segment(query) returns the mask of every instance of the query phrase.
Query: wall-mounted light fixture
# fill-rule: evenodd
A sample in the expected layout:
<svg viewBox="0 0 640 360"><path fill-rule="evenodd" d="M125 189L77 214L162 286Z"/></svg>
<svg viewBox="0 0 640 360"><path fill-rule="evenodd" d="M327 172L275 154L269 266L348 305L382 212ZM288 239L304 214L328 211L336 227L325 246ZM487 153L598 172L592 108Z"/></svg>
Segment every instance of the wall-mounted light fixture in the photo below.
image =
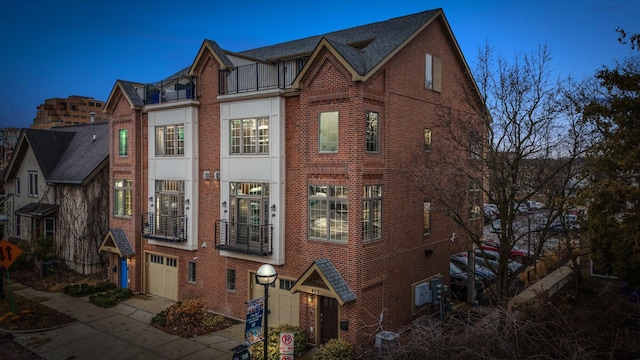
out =
<svg viewBox="0 0 640 360"><path fill-rule="evenodd" d="M274 212L276 211L276 206L277 205L273 204L271 206L271 211Z"/></svg>
<svg viewBox="0 0 640 360"><path fill-rule="evenodd" d="M154 200L153 196L151 196L147 199L151 202L153 202L153 198Z"/></svg>
<svg viewBox="0 0 640 360"><path fill-rule="evenodd" d="M187 199L184 201L187 206L190 205L190 199Z"/></svg>
<svg viewBox="0 0 640 360"><path fill-rule="evenodd" d="M433 250L431 249L425 249L425 256L428 256L433 254Z"/></svg>
<svg viewBox="0 0 640 360"><path fill-rule="evenodd" d="M226 200L225 202L224 200L221 204L223 208L226 208L227 204Z"/></svg>

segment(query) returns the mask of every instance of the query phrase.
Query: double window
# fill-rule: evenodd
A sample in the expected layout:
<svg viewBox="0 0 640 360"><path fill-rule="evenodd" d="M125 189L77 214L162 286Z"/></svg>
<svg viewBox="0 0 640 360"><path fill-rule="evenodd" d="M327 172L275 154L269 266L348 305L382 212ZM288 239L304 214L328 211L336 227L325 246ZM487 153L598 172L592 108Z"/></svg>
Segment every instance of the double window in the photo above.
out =
<svg viewBox="0 0 640 360"><path fill-rule="evenodd" d="M377 112L373 112L369 111L366 117L366 152L378 152L379 146L379 115Z"/></svg>
<svg viewBox="0 0 640 360"><path fill-rule="evenodd" d="M118 146L119 150L119 153L118 153L120 157L126 157L128 154L128 130L126 129L120 129L119 132L119 142Z"/></svg>
<svg viewBox="0 0 640 360"><path fill-rule="evenodd" d="M319 152L324 153L333 153L338 152L338 139L339 117L339 111L334 111L332 112L324 112L319 114Z"/></svg>
<svg viewBox="0 0 640 360"><path fill-rule="evenodd" d="M268 242L270 234L268 230L269 220L269 183L238 183L232 182L230 185L230 214L231 232L230 236L234 239L238 245L244 245Z"/></svg>
<svg viewBox="0 0 640 360"><path fill-rule="evenodd" d="M315 239L330 241L344 242L348 241L348 187L344 186L332 186L311 185L309 188L309 237Z"/></svg>
<svg viewBox="0 0 640 360"><path fill-rule="evenodd" d="M363 222L362 226L363 236L363 241L376 240L381 238L382 220L382 185L367 185L363 187Z"/></svg>
<svg viewBox="0 0 640 360"><path fill-rule="evenodd" d="M269 154L269 117L261 117L259 118L235 119L230 121L230 154Z"/></svg>
<svg viewBox="0 0 640 360"><path fill-rule="evenodd" d="M116 179L114 182L114 216L132 216L132 180Z"/></svg>
<svg viewBox="0 0 640 360"><path fill-rule="evenodd" d="M28 174L29 178L28 183L28 196L31 197L37 197L38 195L38 172L36 171L29 171Z"/></svg>
<svg viewBox="0 0 640 360"><path fill-rule="evenodd" d="M184 125L167 125L165 126L157 126L155 129L155 156L184 156Z"/></svg>

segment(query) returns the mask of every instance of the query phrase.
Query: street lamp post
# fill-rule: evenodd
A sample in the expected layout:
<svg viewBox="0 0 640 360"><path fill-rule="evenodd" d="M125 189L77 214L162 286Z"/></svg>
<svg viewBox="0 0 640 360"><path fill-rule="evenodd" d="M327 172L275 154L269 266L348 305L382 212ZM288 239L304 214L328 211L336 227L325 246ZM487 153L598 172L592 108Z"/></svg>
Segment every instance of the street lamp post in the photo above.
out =
<svg viewBox="0 0 640 360"><path fill-rule="evenodd" d="M270 285L274 283L277 277L277 273L275 269L272 265L268 264L261 265L256 273L256 282L259 284L264 285L265 289L264 312L263 319L264 317L264 328L263 332L264 342L264 355L263 360L268 360L268 316L269 312L268 305L268 292Z"/></svg>

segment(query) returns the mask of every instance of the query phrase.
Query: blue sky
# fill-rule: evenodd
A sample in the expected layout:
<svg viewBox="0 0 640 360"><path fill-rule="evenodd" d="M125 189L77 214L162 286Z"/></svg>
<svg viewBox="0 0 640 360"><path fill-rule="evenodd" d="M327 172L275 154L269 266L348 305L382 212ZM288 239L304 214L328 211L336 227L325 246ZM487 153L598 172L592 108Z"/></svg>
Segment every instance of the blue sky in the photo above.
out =
<svg viewBox="0 0 640 360"><path fill-rule="evenodd" d="M105 101L117 79L150 83L162 79L191 64L204 39L215 40L223 49L240 51L384 20L442 7L470 67L474 68L478 49L488 43L497 51L508 58L519 52L533 52L542 44L548 45L559 76L590 77L604 65L610 66L632 54L628 46L618 45L615 29L622 26L628 33L639 33L640 1L634 0L534 0L416 1L402 0L336 1L332 0L316 2L282 0L277 2L247 0L236 2L209 0L140 1L136 0L0 0L0 127L29 127L36 114L36 107L48 98L82 95Z"/></svg>

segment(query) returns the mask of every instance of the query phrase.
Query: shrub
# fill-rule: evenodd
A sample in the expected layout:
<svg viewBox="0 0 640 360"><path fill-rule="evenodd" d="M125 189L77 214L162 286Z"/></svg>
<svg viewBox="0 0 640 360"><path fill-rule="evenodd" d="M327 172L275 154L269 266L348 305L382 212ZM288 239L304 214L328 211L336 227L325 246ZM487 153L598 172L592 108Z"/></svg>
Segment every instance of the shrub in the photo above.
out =
<svg viewBox="0 0 640 360"><path fill-rule="evenodd" d="M314 356L314 360L350 360L354 359L354 354L351 345L347 341L340 339L331 339L325 344L320 346L318 350Z"/></svg>
<svg viewBox="0 0 640 360"><path fill-rule="evenodd" d="M202 335L225 328L234 324L234 321L222 315L216 314L209 311L205 308L206 302L202 299L189 299L182 302L177 302L152 318L152 324L162 327L169 332L184 337L189 337Z"/></svg>
<svg viewBox="0 0 640 360"><path fill-rule="evenodd" d="M131 289L116 288L108 291L90 295L89 298L90 302L98 306L106 308L112 307L121 301L125 300L133 295Z"/></svg>
<svg viewBox="0 0 640 360"><path fill-rule="evenodd" d="M68 285L63 288L63 292L68 295L75 297L80 297L115 289L117 286L113 283L106 281L92 285L86 283L80 284L76 284Z"/></svg>
<svg viewBox="0 0 640 360"><path fill-rule="evenodd" d="M294 353L297 358L302 355L306 348L307 338L306 332L301 327L284 324L276 327L270 327L268 335L268 360L279 360L280 358L279 348L280 340L280 334L284 332L294 333ZM264 354L263 342L261 341L251 345L250 352L253 360L263 360Z"/></svg>

